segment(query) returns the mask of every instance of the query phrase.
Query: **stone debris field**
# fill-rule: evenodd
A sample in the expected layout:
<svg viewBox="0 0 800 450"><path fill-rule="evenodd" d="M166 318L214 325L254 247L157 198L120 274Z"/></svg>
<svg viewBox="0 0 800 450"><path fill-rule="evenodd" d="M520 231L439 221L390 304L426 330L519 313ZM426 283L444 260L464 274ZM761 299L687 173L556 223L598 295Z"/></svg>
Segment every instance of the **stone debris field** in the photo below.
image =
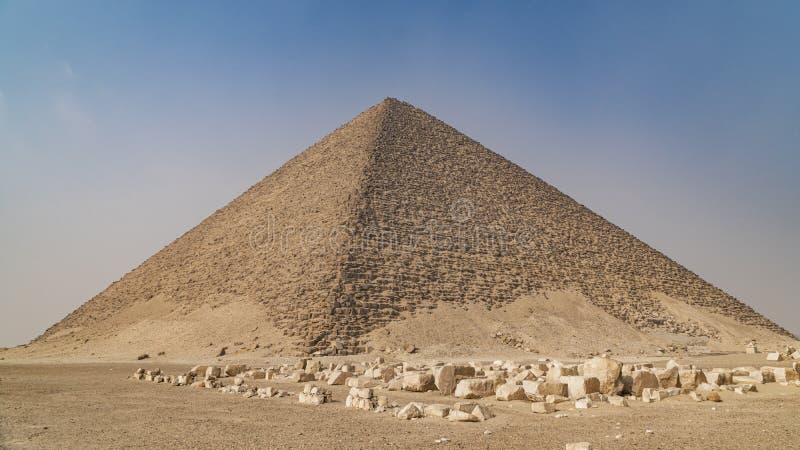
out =
<svg viewBox="0 0 800 450"><path fill-rule="evenodd" d="M545 358L529 363L499 360L485 364L474 362L463 364L437 362L429 365L404 362L387 363L381 356L371 362L322 364L320 360L301 358L296 363L255 367L242 364L221 366L199 365L179 374L168 374L158 369L138 368L130 378L144 382L163 383L197 389L213 389L222 393L239 395L245 399L296 399L299 403L316 406L332 402L348 408L390 415L402 420L413 420L429 417L455 422L482 422L494 418L493 410L481 401L492 398L500 402L529 402L531 414L558 414L572 410L611 407L629 407L631 402L655 403L679 396L687 396L697 402L723 402L723 394L750 395L757 394L761 385L773 382L792 390L800 388L800 362L794 361L790 367L750 366L705 370L671 359L662 368L650 363L623 363L606 354L569 365ZM397 402L391 395L400 391L420 394L433 391L453 399L452 403ZM800 352L788 346L781 351L766 354L769 361L800 360ZM270 382L297 383L297 390L280 389L270 386ZM350 388L338 398L333 391L334 387Z"/></svg>

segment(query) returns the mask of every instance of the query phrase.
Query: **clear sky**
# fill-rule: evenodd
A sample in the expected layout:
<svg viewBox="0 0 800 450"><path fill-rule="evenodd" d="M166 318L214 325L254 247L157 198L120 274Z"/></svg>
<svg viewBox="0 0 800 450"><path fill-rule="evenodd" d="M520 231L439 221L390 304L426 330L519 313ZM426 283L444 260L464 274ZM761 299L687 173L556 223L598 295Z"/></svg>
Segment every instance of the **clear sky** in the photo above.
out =
<svg viewBox="0 0 800 450"><path fill-rule="evenodd" d="M326 133L389 95L421 107L535 174L799 335L800 315L797 284L800 269L800 1L748 1L626 2L555 1L494 4L490 2L356 2L0 1L0 347L25 343Z"/></svg>

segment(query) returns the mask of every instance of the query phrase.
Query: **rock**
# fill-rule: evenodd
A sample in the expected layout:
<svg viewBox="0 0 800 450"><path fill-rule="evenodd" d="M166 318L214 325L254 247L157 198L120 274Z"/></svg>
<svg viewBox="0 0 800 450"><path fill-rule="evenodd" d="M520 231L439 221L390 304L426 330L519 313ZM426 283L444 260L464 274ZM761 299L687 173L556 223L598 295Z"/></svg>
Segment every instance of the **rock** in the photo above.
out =
<svg viewBox="0 0 800 450"><path fill-rule="evenodd" d="M578 366L573 365L569 366L566 366L559 363L555 363L548 371L546 377L546 381L552 383L556 383L560 382L561 377L566 376L578 376Z"/></svg>
<svg viewBox="0 0 800 450"><path fill-rule="evenodd" d="M223 371L224 376L229 377L235 376L247 371L247 365L226 365Z"/></svg>
<svg viewBox="0 0 800 450"><path fill-rule="evenodd" d="M539 386L544 382L530 380L526 380L521 383L524 393L527 398L532 401L541 401L545 397L539 393Z"/></svg>
<svg viewBox="0 0 800 450"><path fill-rule="evenodd" d="M552 413L556 411L556 407L554 403L540 402L531 403L531 412L538 414L547 414Z"/></svg>
<svg viewBox="0 0 800 450"><path fill-rule="evenodd" d="M567 384L559 382L557 383L545 382L538 385L539 394L543 396L554 395L558 396L569 397L569 389Z"/></svg>
<svg viewBox="0 0 800 450"><path fill-rule="evenodd" d="M646 388L656 389L660 388L660 384L656 375L649 371L645 370L635 370L631 376L632 380L630 393L638 397L642 395L642 391Z"/></svg>
<svg viewBox="0 0 800 450"><path fill-rule="evenodd" d="M436 387L442 395L451 395L455 391L456 385L456 367L451 364L446 364L446 365L434 368L434 382Z"/></svg>
<svg viewBox="0 0 800 450"><path fill-rule="evenodd" d="M629 405L627 399L624 397L616 395L613 395L608 397L608 403L612 405L613 406L624 407L628 407Z"/></svg>
<svg viewBox="0 0 800 450"><path fill-rule="evenodd" d="M470 413L456 410L451 410L447 417L448 421L455 422L476 422L480 420Z"/></svg>
<svg viewBox="0 0 800 450"><path fill-rule="evenodd" d="M586 398L582 398L575 401L575 408L580 409L587 409L591 408L593 403L590 399Z"/></svg>
<svg viewBox="0 0 800 450"><path fill-rule="evenodd" d="M261 388L257 389L256 394L261 398L269 398L276 394L275 393L274 389L271 387L264 387L266 388Z"/></svg>
<svg viewBox="0 0 800 450"><path fill-rule="evenodd" d="M569 401L569 398L565 396L557 395L550 394L545 397L545 402L547 403L556 404L564 402Z"/></svg>
<svg viewBox="0 0 800 450"><path fill-rule="evenodd" d="M221 357L225 355L227 350L227 347L225 346L221 348L217 354L216 357Z"/></svg>
<svg viewBox="0 0 800 450"><path fill-rule="evenodd" d="M431 404L429 405L425 405L423 412L426 417L438 417L443 418L447 417L450 411L450 407L446 405L440 404Z"/></svg>
<svg viewBox="0 0 800 450"><path fill-rule="evenodd" d="M419 403L412 402L406 405L399 410L397 414L397 417L403 420L408 420L416 418L422 418L424 415L424 407Z"/></svg>
<svg viewBox="0 0 800 450"><path fill-rule="evenodd" d="M428 373L418 372L414 373L410 373L403 376L402 387L403 390L413 392L425 392L437 389L436 388L435 380L433 375Z"/></svg>
<svg viewBox="0 0 800 450"><path fill-rule="evenodd" d="M599 392L607 394L617 394L622 392L624 385L620 379L622 366L621 362L608 358L596 357L588 360L583 364L583 376L587 378L596 378L599 383Z"/></svg>
<svg viewBox="0 0 800 450"><path fill-rule="evenodd" d="M459 398L472 399L480 398L490 396L494 394L494 381L486 378L472 378L468 379L464 379L459 381L454 392L454 396Z"/></svg>
<svg viewBox="0 0 800 450"><path fill-rule="evenodd" d="M566 450L592 450L591 444L588 442L578 442L576 443L567 443L566 446Z"/></svg>
<svg viewBox="0 0 800 450"><path fill-rule="evenodd" d="M750 377L757 380L759 384L763 384L775 382L775 377L772 368L768 367L762 367L761 369L754 371L750 373Z"/></svg>
<svg viewBox="0 0 800 450"><path fill-rule="evenodd" d="M206 379L215 378L219 377L221 374L221 368L219 367L212 366L208 366L205 373L205 377Z"/></svg>
<svg viewBox="0 0 800 450"><path fill-rule="evenodd" d="M347 379L351 377L351 374L344 372L339 371L335 369L329 376L327 380L327 385L344 385Z"/></svg>
<svg viewBox="0 0 800 450"><path fill-rule="evenodd" d="M315 375L313 374L307 373L303 370L297 370L293 371L291 378L292 382L303 383L308 382L315 381Z"/></svg>
<svg viewBox="0 0 800 450"><path fill-rule="evenodd" d="M471 413L477 405L477 403L471 402L456 402L451 409L451 411L459 411L464 412Z"/></svg>
<svg viewBox="0 0 800 450"><path fill-rule="evenodd" d="M722 402L721 397L719 393L717 392L710 392L705 396L706 400L714 402Z"/></svg>
<svg viewBox="0 0 800 450"><path fill-rule="evenodd" d="M703 396L695 391L693 391L689 393L689 397L693 400L697 402L701 402L705 400L704 396Z"/></svg>
<svg viewBox="0 0 800 450"><path fill-rule="evenodd" d="M241 386L244 382L244 381L241 377L238 377L234 378L234 385L237 386Z"/></svg>
<svg viewBox="0 0 800 450"><path fill-rule="evenodd" d="M488 407L479 404L475 406L475 407L471 413L476 418L480 421L484 421L494 417L494 414L490 411Z"/></svg>
<svg viewBox="0 0 800 450"><path fill-rule="evenodd" d="M715 370L706 374L707 382L721 386L726 385L733 384L733 376L732 372L728 371L724 371L715 369Z"/></svg>
<svg viewBox="0 0 800 450"><path fill-rule="evenodd" d="M463 378L472 378L476 376L476 368L472 366L468 365L459 365L454 365L455 369L455 373L456 379Z"/></svg>
<svg viewBox="0 0 800 450"><path fill-rule="evenodd" d="M310 384L305 384L303 391L298 397L300 403L312 405L320 405L330 401L331 393L326 389Z"/></svg>
<svg viewBox="0 0 800 450"><path fill-rule="evenodd" d="M389 381L396 377L396 372L394 368L390 366L384 366L373 369L372 377L376 379L385 382Z"/></svg>
<svg viewBox="0 0 800 450"><path fill-rule="evenodd" d="M746 354L755 354L759 353L758 350L756 343L754 341L750 341L745 348Z"/></svg>
<svg viewBox="0 0 800 450"><path fill-rule="evenodd" d="M355 398L359 398L370 399L373 397L373 390L370 388L354 388L350 388L349 395Z"/></svg>
<svg viewBox="0 0 800 450"><path fill-rule="evenodd" d="M349 387L374 387L379 386L380 382L371 377L367 376L351 376L345 380L345 385ZM402 382L401 384L397 390L400 390L402 387Z"/></svg>
<svg viewBox="0 0 800 450"><path fill-rule="evenodd" d="M688 368L683 366L679 370L679 375L680 387L690 390L694 390L698 386L703 383L707 382L704 372L700 370L692 368Z"/></svg>
<svg viewBox="0 0 800 450"><path fill-rule="evenodd" d="M767 361L783 361L783 355L777 352L767 353Z"/></svg>
<svg viewBox="0 0 800 450"><path fill-rule="evenodd" d="M561 383L567 384L568 388L568 396L572 399L576 399L584 397L592 393L599 392L600 388L600 381L596 378L589 378L582 376L565 376L560 379Z"/></svg>
<svg viewBox="0 0 800 450"><path fill-rule="evenodd" d="M205 382L203 381L196 381L192 383L191 383L190 387L193 388L200 389L205 388Z"/></svg>
<svg viewBox="0 0 800 450"><path fill-rule="evenodd" d="M659 381L660 387L665 388L671 388L680 386L679 379L679 370L677 366L673 366L662 370L657 370L656 375Z"/></svg>
<svg viewBox="0 0 800 450"><path fill-rule="evenodd" d="M137 356L137 360L141 360L148 359L149 357L149 355L145 353L146 354L141 354Z"/></svg>
<svg viewBox="0 0 800 450"><path fill-rule="evenodd" d="M527 398L522 386L513 384L505 383L507 384L500 385L496 390L496 399L500 401L525 400Z"/></svg>
<svg viewBox="0 0 800 450"><path fill-rule="evenodd" d="M322 366L320 361L319 360L315 360L313 361L307 361L306 364L305 368L305 372L310 374L314 374L322 370Z"/></svg>
<svg viewBox="0 0 800 450"><path fill-rule="evenodd" d="M792 359L796 360L800 360L800 350L798 350L791 354Z"/></svg>
<svg viewBox="0 0 800 450"><path fill-rule="evenodd" d="M195 366L189 371L189 375L196 376L204 376L206 372L207 368L207 366L201 365L197 365L199 366Z"/></svg>
<svg viewBox="0 0 800 450"><path fill-rule="evenodd" d="M772 372L775 381L778 382L788 383L800 380L800 374L795 370L791 368L785 368L781 367L779 368L774 368Z"/></svg>
<svg viewBox="0 0 800 450"><path fill-rule="evenodd" d="M642 400L647 403L656 402L663 400L672 396L680 395L680 389L676 388L665 389L655 388L657 389L649 388L644 388L642 394Z"/></svg>

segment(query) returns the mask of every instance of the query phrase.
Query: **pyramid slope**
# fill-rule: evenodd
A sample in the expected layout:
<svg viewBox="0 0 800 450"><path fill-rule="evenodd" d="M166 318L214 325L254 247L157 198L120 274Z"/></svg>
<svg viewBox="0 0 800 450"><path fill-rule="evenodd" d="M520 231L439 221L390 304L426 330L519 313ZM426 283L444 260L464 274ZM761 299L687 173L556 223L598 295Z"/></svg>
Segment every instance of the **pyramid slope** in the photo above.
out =
<svg viewBox="0 0 800 450"><path fill-rule="evenodd" d="M699 311L722 315L781 336L792 336L785 330L531 174L430 115L406 103L389 98L356 117L280 168L48 330L38 342L57 341L67 335L76 340L88 333L106 340L145 317L131 317L126 324L114 319L136 304L157 300L167 306L161 312L177 317L236 303L258 305L251 314L279 332L304 352L336 350L341 353L358 351L365 335L399 319L443 305L478 304L491 308L544 292L574 291L615 318L644 331L657 331L715 338L721 333L710 321L698 322L677 313L659 296L666 296Z"/></svg>

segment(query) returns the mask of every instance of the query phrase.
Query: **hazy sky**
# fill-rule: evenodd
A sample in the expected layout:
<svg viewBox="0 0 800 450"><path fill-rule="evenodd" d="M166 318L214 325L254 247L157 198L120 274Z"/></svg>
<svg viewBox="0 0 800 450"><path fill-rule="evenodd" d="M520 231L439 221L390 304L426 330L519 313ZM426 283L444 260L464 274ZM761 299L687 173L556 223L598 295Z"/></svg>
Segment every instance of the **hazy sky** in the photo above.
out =
<svg viewBox="0 0 800 450"><path fill-rule="evenodd" d="M501 7L463 1L439 2L322 2L0 1L0 347L25 343L280 165L359 112L391 95L421 107L535 174L799 335L798 287L800 254L800 2L644 2L532 2Z"/></svg>

